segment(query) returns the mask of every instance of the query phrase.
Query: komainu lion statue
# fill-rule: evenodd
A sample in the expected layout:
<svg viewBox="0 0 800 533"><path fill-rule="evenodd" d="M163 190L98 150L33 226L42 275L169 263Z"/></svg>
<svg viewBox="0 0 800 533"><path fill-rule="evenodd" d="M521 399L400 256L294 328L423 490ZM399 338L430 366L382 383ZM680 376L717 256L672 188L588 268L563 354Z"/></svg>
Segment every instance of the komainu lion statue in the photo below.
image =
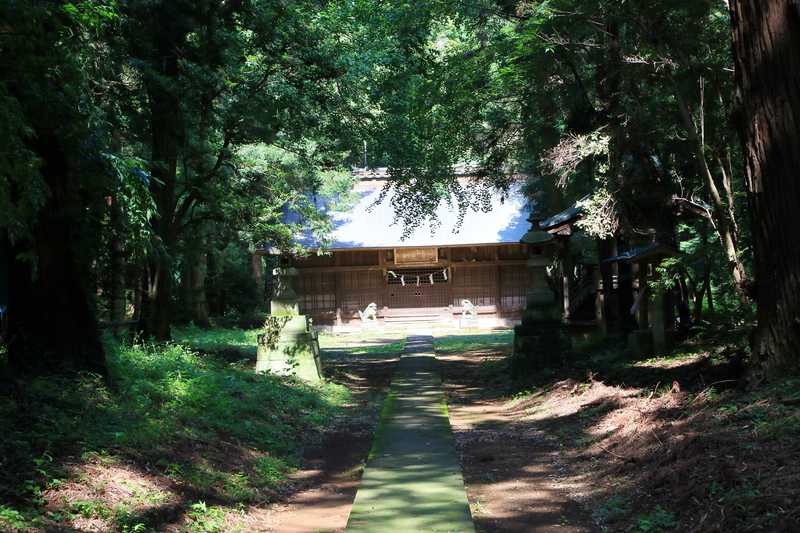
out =
<svg viewBox="0 0 800 533"><path fill-rule="evenodd" d="M467 299L463 299L461 302L462 310L462 318L477 318L477 308L471 301Z"/></svg>
<svg viewBox="0 0 800 533"><path fill-rule="evenodd" d="M358 313L362 321L362 322L373 321L377 321L377 305L373 302L366 307L363 312L359 310Z"/></svg>

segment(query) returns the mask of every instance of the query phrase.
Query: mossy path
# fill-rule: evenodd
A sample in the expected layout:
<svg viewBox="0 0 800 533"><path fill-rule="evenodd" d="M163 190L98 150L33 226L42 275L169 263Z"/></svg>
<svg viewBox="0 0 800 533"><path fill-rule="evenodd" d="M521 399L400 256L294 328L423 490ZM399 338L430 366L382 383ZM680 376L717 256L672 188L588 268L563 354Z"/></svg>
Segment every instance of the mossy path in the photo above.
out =
<svg viewBox="0 0 800 533"><path fill-rule="evenodd" d="M433 351L432 337L410 337L396 371L370 455L348 522L347 532L380 532L403 531L434 532L470 532L474 530L447 413L438 363Z"/></svg>

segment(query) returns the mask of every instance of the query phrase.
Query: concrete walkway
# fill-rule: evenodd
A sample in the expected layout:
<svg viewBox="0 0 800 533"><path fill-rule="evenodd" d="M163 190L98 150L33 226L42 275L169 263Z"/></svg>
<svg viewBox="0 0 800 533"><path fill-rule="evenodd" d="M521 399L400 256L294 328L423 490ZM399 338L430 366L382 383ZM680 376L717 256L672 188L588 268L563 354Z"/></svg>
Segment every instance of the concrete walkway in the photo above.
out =
<svg viewBox="0 0 800 533"><path fill-rule="evenodd" d="M460 467L458 463L437 361L434 354L431 337L409 337L385 402L380 425L348 522L347 532L392 533L419 532L474 532Z"/></svg>

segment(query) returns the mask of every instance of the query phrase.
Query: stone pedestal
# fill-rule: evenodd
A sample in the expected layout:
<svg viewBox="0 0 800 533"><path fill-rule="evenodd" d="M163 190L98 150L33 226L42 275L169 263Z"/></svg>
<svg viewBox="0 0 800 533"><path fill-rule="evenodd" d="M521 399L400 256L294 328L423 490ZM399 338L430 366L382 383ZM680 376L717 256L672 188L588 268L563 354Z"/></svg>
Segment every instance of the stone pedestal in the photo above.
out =
<svg viewBox="0 0 800 533"><path fill-rule="evenodd" d="M529 258L527 265L531 273L531 286L527 293L526 306L521 324L515 327L514 348L512 359L512 375L516 378L526 377L543 368L559 366L569 345L561 320L561 312L554 293L547 282L546 267L551 263L545 255L535 254Z"/></svg>
<svg viewBox="0 0 800 533"><path fill-rule="evenodd" d="M291 317L276 317L280 326L280 332L275 340L270 343L270 335L266 333L260 334L258 338L256 372L269 372L281 375L293 375L309 382L318 382L322 380L323 374L317 332L311 330L308 318L304 314Z"/></svg>
<svg viewBox="0 0 800 533"><path fill-rule="evenodd" d="M654 354L653 339L653 330L649 328L647 329L643 329L635 330L629 333L627 339L627 349L635 356L648 356Z"/></svg>
<svg viewBox="0 0 800 533"><path fill-rule="evenodd" d="M382 324L376 319L374 320L360 320L360 331L378 331L382 329Z"/></svg>

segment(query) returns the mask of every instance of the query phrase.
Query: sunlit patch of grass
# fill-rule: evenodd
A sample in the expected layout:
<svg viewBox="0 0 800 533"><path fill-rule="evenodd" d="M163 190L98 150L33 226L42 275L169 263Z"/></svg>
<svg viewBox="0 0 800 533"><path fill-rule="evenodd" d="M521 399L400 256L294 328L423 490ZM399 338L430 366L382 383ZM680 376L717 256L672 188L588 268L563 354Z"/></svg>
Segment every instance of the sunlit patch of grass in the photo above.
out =
<svg viewBox="0 0 800 533"><path fill-rule="evenodd" d="M224 350L238 350L246 357L254 357L256 352L258 334L262 332L261 328L250 329L220 328L201 329L193 325L173 328L173 336L176 342L187 345L192 348L206 352L218 352Z"/></svg>
<svg viewBox="0 0 800 533"><path fill-rule="evenodd" d="M632 362L630 366L637 367L660 367L673 366L678 363L690 362L698 359L702 355L696 352L676 352L661 356L653 357L646 359Z"/></svg>
<svg viewBox="0 0 800 533"><path fill-rule="evenodd" d="M255 472L254 479L254 483L258 486L274 486L284 480L288 474L295 470L295 466L285 460L269 456L257 458L252 465L253 471Z"/></svg>
<svg viewBox="0 0 800 533"><path fill-rule="evenodd" d="M228 520L228 514L224 508L217 506L209 506L203 501L193 503L190 507L190 511L187 513L190 520L189 530L194 532L213 533L220 533L230 531L242 531L244 526L233 524Z"/></svg>
<svg viewBox="0 0 800 533"><path fill-rule="evenodd" d="M340 333L320 332L319 337L320 348L355 348L361 345L370 346L377 346L382 345L394 343L404 343L406 334L400 332L375 330L353 333Z"/></svg>
<svg viewBox="0 0 800 533"><path fill-rule="evenodd" d="M24 529L41 520L60 523L77 516L101 520L131 531L142 522L136 517L137 509L169 500L171 494L155 488L122 485L125 479L113 482L130 495L110 503L90 492L78 499L54 504L47 499L65 481L94 483L82 464L94 464L101 469L140 460L163 467L163 474L193 489L212 493L223 501L244 503L259 501L274 493L268 490L283 482L307 440L325 428L352 399L347 388L330 382L312 386L298 380L269 375L259 375L208 355L201 355L180 344L108 344L108 357L111 387L98 376L85 373L76 377L56 376L32 380L26 388L26 409L22 412L11 399L0 399L0 423L7 431L0 445L0 454L9 460L0 474L0 499L13 504L0 508L0 529ZM204 446L219 449L223 441L231 453L262 454L258 461L199 460L191 453L175 456L182 445L189 450ZM197 511L192 523L213 530L215 513ZM61 467L66 459L73 465L68 473ZM96 493L105 494L103 486Z"/></svg>
<svg viewBox="0 0 800 533"><path fill-rule="evenodd" d="M498 351L511 350L513 343L513 330L506 330L502 331L495 331L466 335L454 335L438 336L434 338L434 347L437 352L447 354L473 352L483 350L493 350Z"/></svg>
<svg viewBox="0 0 800 533"><path fill-rule="evenodd" d="M403 350L405 345L404 341L392 342L394 343L370 345L363 345L345 348L338 348L335 354L329 353L328 357L337 357L343 355L347 357L377 357L398 356Z"/></svg>

